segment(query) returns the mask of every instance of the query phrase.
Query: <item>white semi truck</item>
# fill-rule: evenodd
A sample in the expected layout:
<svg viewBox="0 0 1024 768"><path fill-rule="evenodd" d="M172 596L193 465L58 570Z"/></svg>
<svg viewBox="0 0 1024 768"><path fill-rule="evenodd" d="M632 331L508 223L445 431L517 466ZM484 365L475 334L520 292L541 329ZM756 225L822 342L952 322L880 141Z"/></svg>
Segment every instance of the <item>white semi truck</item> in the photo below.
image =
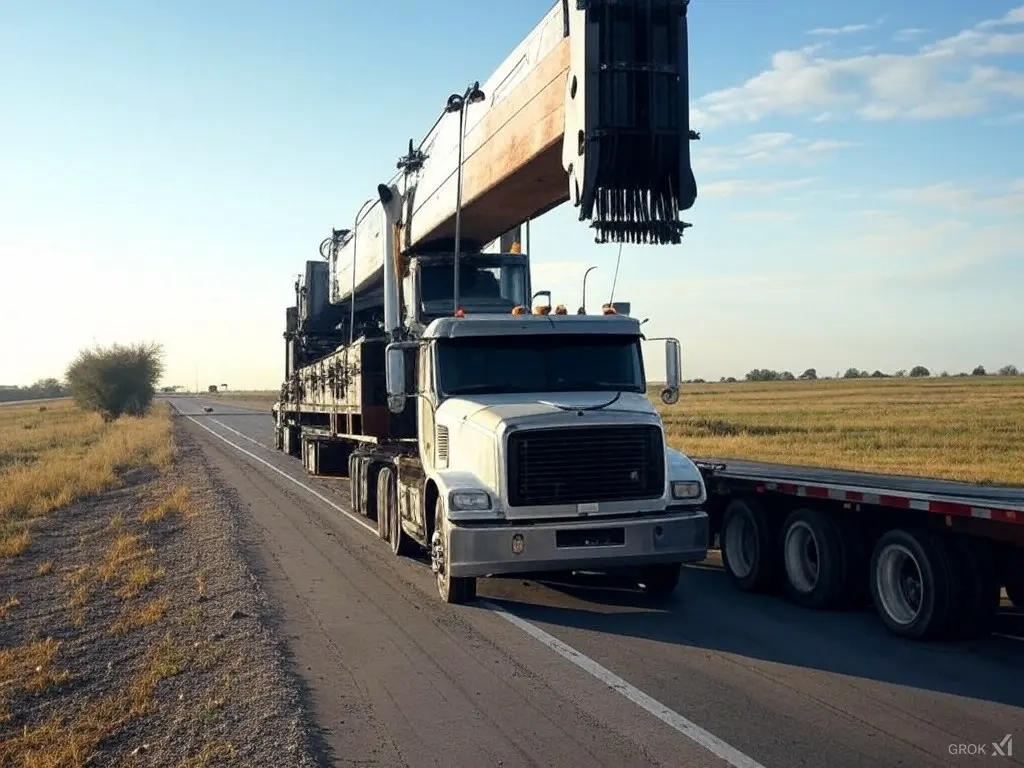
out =
<svg viewBox="0 0 1024 768"><path fill-rule="evenodd" d="M359 209L351 230L336 230L320 245L324 261L310 261L296 286L296 305L287 311L285 382L274 411L278 449L301 457L309 473L349 476L353 510L376 520L378 533L398 555L426 549L442 600L460 603L474 598L478 576L593 569L630 575L651 594L668 595L677 585L681 564L705 559L708 540L705 482L693 461L666 445L663 423L648 397L640 322L619 314L568 315L561 307L547 314L532 306L528 220L569 199L596 228L599 242L679 243L685 226L678 213L691 207L697 195L689 158L686 3L675 0L558 2L485 84L450 96L433 128L398 161L399 172ZM667 376L663 399L674 402L681 384L680 344L664 338Z"/></svg>

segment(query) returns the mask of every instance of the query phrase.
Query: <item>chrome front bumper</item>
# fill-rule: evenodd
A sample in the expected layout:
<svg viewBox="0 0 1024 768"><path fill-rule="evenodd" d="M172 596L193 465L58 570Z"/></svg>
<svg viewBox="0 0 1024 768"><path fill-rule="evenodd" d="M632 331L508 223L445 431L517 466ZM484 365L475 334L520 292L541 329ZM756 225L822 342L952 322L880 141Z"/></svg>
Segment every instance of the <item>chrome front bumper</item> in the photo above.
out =
<svg viewBox="0 0 1024 768"><path fill-rule="evenodd" d="M703 510L681 512L673 512L651 517L603 520L589 519L579 521L487 524L451 523L447 555L451 577L469 577L543 571L598 570L668 563L698 562L706 557L708 541L708 516Z"/></svg>

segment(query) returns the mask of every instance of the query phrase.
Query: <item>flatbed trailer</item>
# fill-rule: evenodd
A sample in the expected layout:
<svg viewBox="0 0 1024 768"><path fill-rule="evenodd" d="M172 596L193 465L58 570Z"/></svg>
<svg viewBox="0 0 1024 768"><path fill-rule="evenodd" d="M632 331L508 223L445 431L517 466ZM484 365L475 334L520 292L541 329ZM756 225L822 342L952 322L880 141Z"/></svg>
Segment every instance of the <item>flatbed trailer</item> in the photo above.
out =
<svg viewBox="0 0 1024 768"><path fill-rule="evenodd" d="M1024 488L980 485L926 478L735 460L701 459L696 461L707 485L710 543L718 542L725 571L736 588L749 592L780 592L795 603L813 609L833 609L872 604L889 630L900 636L916 639L951 639L977 637L991 632L1003 589L1016 607L1024 607Z"/></svg>

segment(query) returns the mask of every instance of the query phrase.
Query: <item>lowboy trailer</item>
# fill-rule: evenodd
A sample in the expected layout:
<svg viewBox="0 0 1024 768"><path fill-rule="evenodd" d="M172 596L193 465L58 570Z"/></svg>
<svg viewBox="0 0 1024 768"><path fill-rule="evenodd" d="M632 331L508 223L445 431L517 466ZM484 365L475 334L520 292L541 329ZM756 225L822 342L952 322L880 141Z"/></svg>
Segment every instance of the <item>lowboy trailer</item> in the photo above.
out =
<svg viewBox="0 0 1024 768"><path fill-rule="evenodd" d="M1003 589L1016 608L1024 608L1024 488L992 487L930 479L729 460L697 460L707 487L711 537L718 540L724 569L735 587L746 592L781 592L796 604L817 610L872 604L888 629L898 636L915 639L952 639L978 637L991 632Z"/></svg>

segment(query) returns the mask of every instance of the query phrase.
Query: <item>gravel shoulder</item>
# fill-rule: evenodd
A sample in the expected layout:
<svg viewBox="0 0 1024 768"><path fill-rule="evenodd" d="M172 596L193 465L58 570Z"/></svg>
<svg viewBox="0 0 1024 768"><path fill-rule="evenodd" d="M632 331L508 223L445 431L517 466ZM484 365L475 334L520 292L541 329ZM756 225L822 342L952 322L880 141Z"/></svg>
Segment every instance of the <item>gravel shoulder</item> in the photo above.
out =
<svg viewBox="0 0 1024 768"><path fill-rule="evenodd" d="M289 675L286 653L275 632L268 603L238 544L239 504L219 482L193 435L175 426L176 458L169 472L133 471L124 476L122 487L56 511L37 526L31 549L0 564L0 765L214 765L228 760L244 765L303 766L321 763L322 749L304 714L303 691Z"/></svg>

